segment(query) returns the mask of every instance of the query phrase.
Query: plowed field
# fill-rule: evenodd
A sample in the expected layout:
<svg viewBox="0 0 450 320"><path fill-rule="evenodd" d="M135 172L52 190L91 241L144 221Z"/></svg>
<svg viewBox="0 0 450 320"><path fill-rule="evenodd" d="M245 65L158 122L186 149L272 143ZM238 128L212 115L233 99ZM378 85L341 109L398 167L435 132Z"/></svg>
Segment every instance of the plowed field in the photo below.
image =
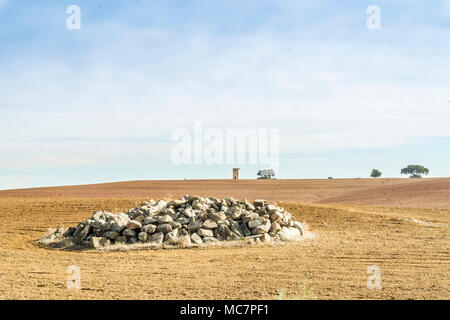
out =
<svg viewBox="0 0 450 320"><path fill-rule="evenodd" d="M0 299L241 299L419 299L450 298L450 179L424 179L419 181L410 179L350 179L345 180L209 181L146 181L58 188L0 191ZM130 208L146 198L175 198L187 193L222 197L227 196L271 199L284 206L315 234L315 238L280 246L260 245L240 247L135 251L121 252L67 252L40 248L34 243L51 228L71 226L90 216L94 210L103 209L118 211ZM81 268L81 290L70 290L66 288L67 268L72 264ZM368 266L378 266L381 271L381 289L369 290L366 286Z"/></svg>

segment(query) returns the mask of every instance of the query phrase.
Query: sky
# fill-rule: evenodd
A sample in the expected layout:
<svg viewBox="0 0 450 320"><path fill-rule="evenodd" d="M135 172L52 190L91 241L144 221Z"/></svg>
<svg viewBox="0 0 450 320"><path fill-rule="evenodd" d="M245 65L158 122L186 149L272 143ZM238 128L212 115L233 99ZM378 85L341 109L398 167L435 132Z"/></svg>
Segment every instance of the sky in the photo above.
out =
<svg viewBox="0 0 450 320"><path fill-rule="evenodd" d="M197 0L45 1L0 0L0 189L82 184L129 180L166 179L218 179L231 178L232 167L241 167L241 178L254 179L259 169L269 168L266 163L175 163L172 152L179 142L173 139L174 132L181 130L194 134L195 124L200 122L204 129L219 132L242 129L277 130L279 137L276 176L283 179L368 177L373 168L379 169L385 177L401 177L400 170L409 164L421 164L430 169L430 177L450 176L450 1L382 0L337 1L263 0ZM372 4L380 8L380 29L368 29L367 22L371 14L366 11ZM81 12L79 29L69 29L66 24L71 15L66 8L77 5ZM203 135L203 149L209 144Z"/></svg>

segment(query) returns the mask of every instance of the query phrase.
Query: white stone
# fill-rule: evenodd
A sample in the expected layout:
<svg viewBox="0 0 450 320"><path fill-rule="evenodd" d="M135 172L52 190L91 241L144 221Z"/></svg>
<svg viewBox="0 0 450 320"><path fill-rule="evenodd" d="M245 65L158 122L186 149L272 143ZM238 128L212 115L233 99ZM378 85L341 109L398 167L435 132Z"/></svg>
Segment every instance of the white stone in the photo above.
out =
<svg viewBox="0 0 450 320"><path fill-rule="evenodd" d="M202 228L207 229L213 229L217 228L217 223L214 221L210 219L209 219L205 221L204 222L202 226Z"/></svg>
<svg viewBox="0 0 450 320"><path fill-rule="evenodd" d="M133 220L131 221L127 224L127 228L131 230L138 229L142 227L142 226L141 222Z"/></svg>
<svg viewBox="0 0 450 320"><path fill-rule="evenodd" d="M193 233L191 236L191 238L192 242L196 244L200 244L203 243L202 239L197 233Z"/></svg>
<svg viewBox="0 0 450 320"><path fill-rule="evenodd" d="M297 221L294 222L294 227L297 228L302 236L304 235L304 230L301 224L302 223L300 223Z"/></svg>
<svg viewBox="0 0 450 320"><path fill-rule="evenodd" d="M297 241L301 239L300 231L296 228L292 227L282 227L281 231L278 234L281 240L286 241Z"/></svg>
<svg viewBox="0 0 450 320"><path fill-rule="evenodd" d="M248 222L248 227L251 229L253 229L260 225L261 225L262 221L259 217L258 219L252 220Z"/></svg>
<svg viewBox="0 0 450 320"><path fill-rule="evenodd" d="M138 239L142 242L145 242L146 241L148 236L146 232L140 232L138 235Z"/></svg>
<svg viewBox="0 0 450 320"><path fill-rule="evenodd" d="M199 236L204 237L213 237L214 235L214 234L212 230L200 228L197 232Z"/></svg>

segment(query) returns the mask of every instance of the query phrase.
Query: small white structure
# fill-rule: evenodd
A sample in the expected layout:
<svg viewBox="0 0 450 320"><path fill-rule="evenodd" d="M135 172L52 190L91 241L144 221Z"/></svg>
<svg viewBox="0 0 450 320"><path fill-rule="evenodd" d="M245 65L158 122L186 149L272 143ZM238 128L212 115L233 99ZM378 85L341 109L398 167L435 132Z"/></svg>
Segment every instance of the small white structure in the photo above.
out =
<svg viewBox="0 0 450 320"><path fill-rule="evenodd" d="M239 180L240 170L240 168L233 168L233 180Z"/></svg>
<svg viewBox="0 0 450 320"><path fill-rule="evenodd" d="M259 180L260 179L272 179L275 175L275 173L273 169L262 169L264 170L259 170L257 174Z"/></svg>

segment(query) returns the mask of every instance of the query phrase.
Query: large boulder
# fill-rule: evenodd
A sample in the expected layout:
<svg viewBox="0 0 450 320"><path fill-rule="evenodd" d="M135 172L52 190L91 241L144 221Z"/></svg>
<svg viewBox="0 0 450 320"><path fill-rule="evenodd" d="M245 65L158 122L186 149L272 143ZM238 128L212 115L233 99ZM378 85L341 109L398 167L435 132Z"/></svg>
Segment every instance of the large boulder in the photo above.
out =
<svg viewBox="0 0 450 320"><path fill-rule="evenodd" d="M271 227L269 231L270 232L274 234L277 234L280 230L281 232L281 225L276 222L272 222Z"/></svg>
<svg viewBox="0 0 450 320"><path fill-rule="evenodd" d="M169 215L162 215L164 216L159 216L157 217L157 221L159 224L163 224L168 223L173 221L172 217Z"/></svg>
<svg viewBox="0 0 450 320"><path fill-rule="evenodd" d="M191 238L192 242L196 244L200 244L204 242L203 241L201 237L196 233L193 233L191 236Z"/></svg>
<svg viewBox="0 0 450 320"><path fill-rule="evenodd" d="M221 241L229 240L230 235L231 237L232 232L226 225L222 224L216 228L214 233L216 238ZM204 239L203 239L204 241L206 240Z"/></svg>
<svg viewBox="0 0 450 320"><path fill-rule="evenodd" d="M164 233L160 232L156 232L158 233L155 233L151 235L149 240L150 242L159 244L163 242L164 237Z"/></svg>
<svg viewBox="0 0 450 320"><path fill-rule="evenodd" d="M253 205L256 207L263 207L265 205L266 201L267 200L254 200Z"/></svg>
<svg viewBox="0 0 450 320"><path fill-rule="evenodd" d="M209 219L205 221L204 220L202 227L202 228L207 229L212 229L210 230L217 228L217 223L214 221L210 219Z"/></svg>
<svg viewBox="0 0 450 320"><path fill-rule="evenodd" d="M213 237L205 237L204 239L203 237L203 242L206 243L214 243L219 241L219 240Z"/></svg>
<svg viewBox="0 0 450 320"><path fill-rule="evenodd" d="M188 218L184 217L180 217L175 221L177 222L183 225L184 225L188 224L190 220Z"/></svg>
<svg viewBox="0 0 450 320"><path fill-rule="evenodd" d="M163 223L165 224L161 224L157 226L157 231L160 232L166 233L171 232L173 228L172 227L169 223Z"/></svg>
<svg viewBox="0 0 450 320"><path fill-rule="evenodd" d="M216 211L212 211L207 214L208 218L216 222L218 222L226 219L226 215L225 213L221 211L217 212Z"/></svg>
<svg viewBox="0 0 450 320"><path fill-rule="evenodd" d="M202 237L213 237L214 235L214 234L213 230L205 229L201 228L197 230L197 234Z"/></svg>
<svg viewBox="0 0 450 320"><path fill-rule="evenodd" d="M252 230L252 233L256 235L259 234L263 234L269 232L271 225L270 221L266 221L265 223L259 225Z"/></svg>
<svg viewBox="0 0 450 320"><path fill-rule="evenodd" d="M183 211L183 215L187 217L188 218L192 218L196 217L196 215L194 211L190 208L188 208Z"/></svg>
<svg viewBox="0 0 450 320"><path fill-rule="evenodd" d="M104 237L91 237L89 241L90 247L94 249L97 249L104 246L109 245L109 239L108 239Z"/></svg>
<svg viewBox="0 0 450 320"><path fill-rule="evenodd" d="M118 222L113 222L111 225L111 231L120 232L124 231L122 230L126 228L126 224L122 224Z"/></svg>
<svg viewBox="0 0 450 320"><path fill-rule="evenodd" d="M142 226L141 222L134 220L131 221L127 224L127 228L131 230L138 229L140 229Z"/></svg>
<svg viewBox="0 0 450 320"><path fill-rule="evenodd" d="M152 224L156 222L156 219L153 217L146 217L143 222L144 225Z"/></svg>
<svg viewBox="0 0 450 320"><path fill-rule="evenodd" d="M127 240L125 236L120 236L115 239L115 244L125 244Z"/></svg>
<svg viewBox="0 0 450 320"><path fill-rule="evenodd" d="M262 220L261 218L257 218L259 219L252 220L248 222L248 227L251 229L253 229L257 227L262 224Z"/></svg>
<svg viewBox="0 0 450 320"><path fill-rule="evenodd" d="M269 214L273 214L273 213L277 212L278 208L274 205L270 204L265 206L266 210Z"/></svg>
<svg viewBox="0 0 450 320"><path fill-rule="evenodd" d="M142 242L146 242L147 238L148 238L148 234L145 232L140 232L138 235L138 239Z"/></svg>
<svg viewBox="0 0 450 320"><path fill-rule="evenodd" d="M176 242L178 233L178 229L175 229L165 234L164 238L164 242L167 242L172 243Z"/></svg>
<svg viewBox="0 0 450 320"><path fill-rule="evenodd" d="M242 232L243 232L244 236L250 236L252 233L250 229L248 228L246 223L241 223L243 224L240 224Z"/></svg>
<svg viewBox="0 0 450 320"><path fill-rule="evenodd" d="M233 221L230 226L232 232L236 234L241 237L244 237L244 234L239 223L235 221Z"/></svg>
<svg viewBox="0 0 450 320"><path fill-rule="evenodd" d="M261 241L264 242L271 242L271 238L269 234L265 233L264 233L261 238Z"/></svg>
<svg viewBox="0 0 450 320"><path fill-rule="evenodd" d="M86 226L81 227L79 232L77 234L78 228L76 232L75 230L76 235L74 235L73 240L75 243L79 244L87 237L89 233L90 227L89 225L84 225Z"/></svg>
<svg viewBox="0 0 450 320"><path fill-rule="evenodd" d="M190 232L195 232L202 227L203 223L199 220L196 220L192 219L189 223L187 227Z"/></svg>
<svg viewBox="0 0 450 320"><path fill-rule="evenodd" d="M73 236L73 235L77 229L78 228L73 227L69 227L63 234L63 237L69 237Z"/></svg>
<svg viewBox="0 0 450 320"><path fill-rule="evenodd" d="M180 229L182 228L182 224L178 222L174 221L172 221L168 223L172 226L172 229Z"/></svg>
<svg viewBox="0 0 450 320"><path fill-rule="evenodd" d="M155 232L157 228L156 225L152 224L148 224L141 228L141 231L148 233L146 234L151 234Z"/></svg>
<svg viewBox="0 0 450 320"><path fill-rule="evenodd" d="M126 228L122 233L123 236L128 237L135 237L137 235L136 231L132 229Z"/></svg>
<svg viewBox="0 0 450 320"><path fill-rule="evenodd" d="M270 218L273 222L277 222L282 220L284 217L282 213L278 212L275 212L271 214Z"/></svg>
<svg viewBox="0 0 450 320"><path fill-rule="evenodd" d="M104 237L105 237L111 240L115 240L120 234L119 232L113 231L108 231L104 233Z"/></svg>

